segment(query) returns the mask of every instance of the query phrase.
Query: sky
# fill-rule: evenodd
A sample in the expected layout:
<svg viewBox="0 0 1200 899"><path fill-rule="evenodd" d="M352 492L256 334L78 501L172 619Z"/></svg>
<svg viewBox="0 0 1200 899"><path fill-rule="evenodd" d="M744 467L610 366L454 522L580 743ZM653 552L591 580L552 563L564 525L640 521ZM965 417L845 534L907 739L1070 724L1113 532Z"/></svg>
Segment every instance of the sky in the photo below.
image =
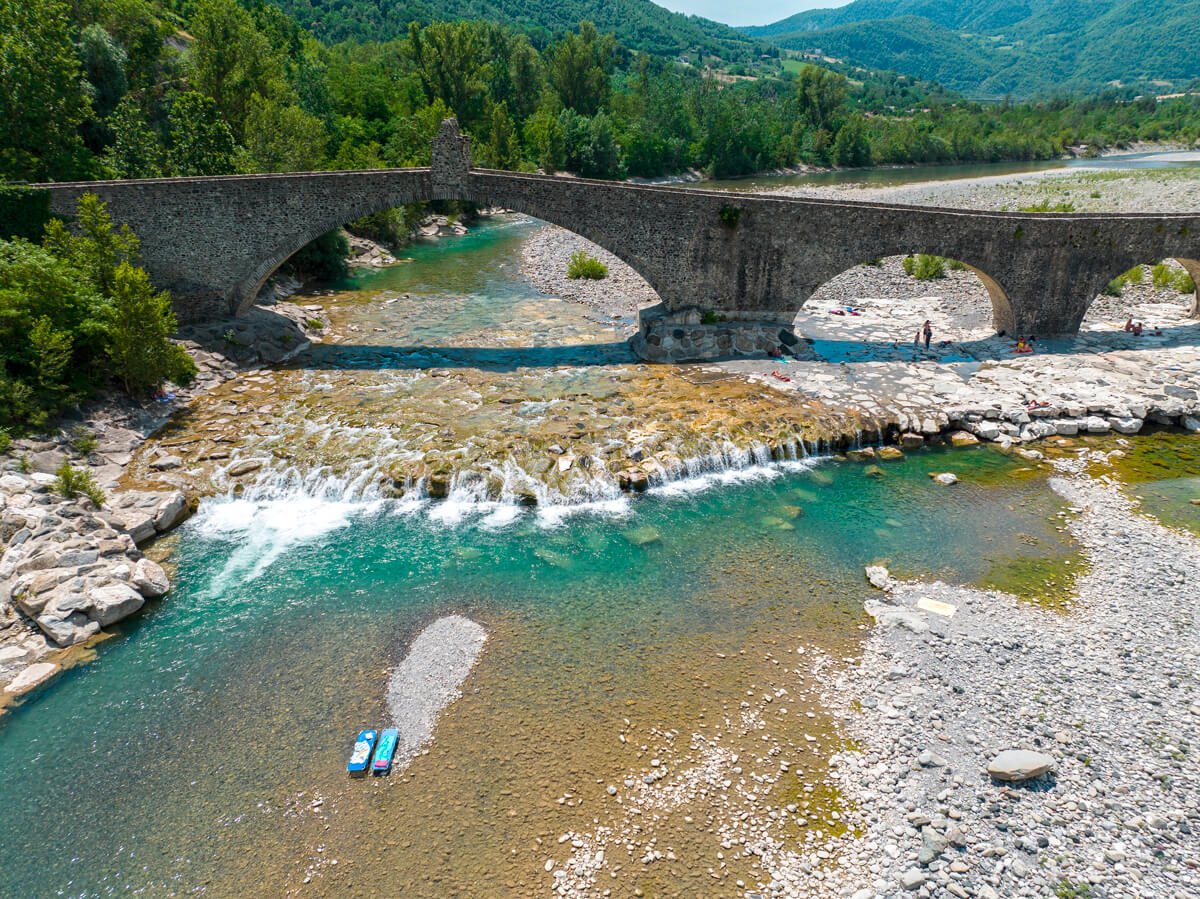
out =
<svg viewBox="0 0 1200 899"><path fill-rule="evenodd" d="M760 25L772 23L804 10L816 8L830 8L844 5L850 0L738 0L734 2L727 0L653 0L658 4L674 11L698 15L730 25Z"/></svg>

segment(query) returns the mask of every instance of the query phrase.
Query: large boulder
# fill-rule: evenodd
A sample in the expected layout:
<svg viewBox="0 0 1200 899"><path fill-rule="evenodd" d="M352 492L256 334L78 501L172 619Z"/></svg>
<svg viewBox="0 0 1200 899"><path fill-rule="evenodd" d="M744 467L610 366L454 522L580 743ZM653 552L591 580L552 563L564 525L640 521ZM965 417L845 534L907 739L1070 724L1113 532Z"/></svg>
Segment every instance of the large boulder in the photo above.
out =
<svg viewBox="0 0 1200 899"><path fill-rule="evenodd" d="M71 646L84 641L99 632L100 626L97 622L89 620L82 612L74 611L63 617L50 613L38 616L35 620L39 628L59 646Z"/></svg>
<svg viewBox="0 0 1200 899"><path fill-rule="evenodd" d="M136 563L131 578L134 587L147 599L156 598L166 593L170 587L169 580L161 566L149 559L143 558Z"/></svg>
<svg viewBox="0 0 1200 899"><path fill-rule="evenodd" d="M141 608L145 600L141 593L128 584L112 583L91 590L88 596L89 602L88 617L102 626L107 626L127 617Z"/></svg>
<svg viewBox="0 0 1200 899"><path fill-rule="evenodd" d="M153 521L155 529L160 532L169 530L186 518L189 510L186 498L182 492L176 491L169 495L168 499L159 507Z"/></svg>
<svg viewBox="0 0 1200 899"><path fill-rule="evenodd" d="M1055 762L1052 756L1044 753L1027 750L1011 749L1000 752L988 765L987 770L989 775L996 780L1007 782L1022 782L1045 774L1054 769Z"/></svg>

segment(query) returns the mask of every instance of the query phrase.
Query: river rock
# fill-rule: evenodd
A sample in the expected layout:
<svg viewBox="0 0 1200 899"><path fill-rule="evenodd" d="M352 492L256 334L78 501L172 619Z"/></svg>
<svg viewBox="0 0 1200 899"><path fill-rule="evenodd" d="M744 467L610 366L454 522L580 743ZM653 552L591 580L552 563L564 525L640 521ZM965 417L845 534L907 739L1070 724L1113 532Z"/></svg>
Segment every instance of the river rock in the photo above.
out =
<svg viewBox="0 0 1200 899"><path fill-rule="evenodd" d="M47 474L54 474L67 460L67 456L62 452L55 450L46 450L46 451L30 453L26 457L29 468L32 472Z"/></svg>
<svg viewBox="0 0 1200 899"><path fill-rule="evenodd" d="M188 507L186 496L182 492L174 491L158 509L153 521L154 528L160 533L171 529L187 517Z"/></svg>
<svg viewBox="0 0 1200 899"><path fill-rule="evenodd" d="M121 620L141 608L145 600L142 594L128 584L113 583L91 590L88 595L90 606L88 617L103 627Z"/></svg>
<svg viewBox="0 0 1200 899"><path fill-rule="evenodd" d="M893 582L889 572L887 568L883 566L865 566L865 574L869 583L877 589L886 591L892 586Z"/></svg>
<svg viewBox="0 0 1200 899"><path fill-rule="evenodd" d="M900 435L900 446L905 450L913 450L918 449L924 446L925 440L923 434L912 432L908 432Z"/></svg>
<svg viewBox="0 0 1200 899"><path fill-rule="evenodd" d="M891 446L886 446L879 449L877 455L880 460L885 461L898 461L904 459L904 454L899 448Z"/></svg>
<svg viewBox="0 0 1200 899"><path fill-rule="evenodd" d="M951 433L948 438L951 445L957 447L964 447L979 444L979 439L974 435L967 431L960 430Z"/></svg>
<svg viewBox="0 0 1200 899"><path fill-rule="evenodd" d="M169 590L170 586L169 580L161 566L149 559L143 558L136 563L132 575L132 583L144 598L156 598L161 596Z"/></svg>
<svg viewBox="0 0 1200 899"><path fill-rule="evenodd" d="M54 675L58 670L58 666L52 663L41 662L30 665L21 671L5 688L6 693L17 695L27 692Z"/></svg>
<svg viewBox="0 0 1200 899"><path fill-rule="evenodd" d="M63 617L53 614L45 614L38 616L35 620L39 628L59 646L70 646L82 642L99 632L101 626L95 621L90 620L82 612L74 611Z"/></svg>
<svg viewBox="0 0 1200 899"><path fill-rule="evenodd" d="M235 463L227 469L226 474L231 477L238 477L258 470L262 468L263 462L259 460L250 459L240 461Z"/></svg>
<svg viewBox="0 0 1200 899"><path fill-rule="evenodd" d="M931 473L930 476L933 481L938 484L947 486L956 484L959 480L955 474L947 472L941 473Z"/></svg>
<svg viewBox="0 0 1200 899"><path fill-rule="evenodd" d="M1042 775L1052 770L1055 763L1052 756L1036 751L1012 749L999 753L987 766L988 775L997 780L1008 782L1022 782Z"/></svg>
<svg viewBox="0 0 1200 899"><path fill-rule="evenodd" d="M1183 416L1180 422L1181 426L1190 433L1200 433L1200 417L1187 416Z"/></svg>
<svg viewBox="0 0 1200 899"><path fill-rule="evenodd" d="M924 616L920 613L910 609L874 600L869 600L864 603L864 610L875 619L878 625L886 630L899 626L907 629L917 634L926 633L929 629L929 625Z"/></svg>

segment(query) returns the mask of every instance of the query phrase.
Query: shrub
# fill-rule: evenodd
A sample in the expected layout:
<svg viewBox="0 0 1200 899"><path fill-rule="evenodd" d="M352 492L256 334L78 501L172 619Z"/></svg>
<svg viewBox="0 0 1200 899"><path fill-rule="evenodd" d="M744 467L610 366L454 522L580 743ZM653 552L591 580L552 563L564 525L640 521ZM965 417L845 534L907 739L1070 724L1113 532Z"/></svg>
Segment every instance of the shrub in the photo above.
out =
<svg viewBox="0 0 1200 899"><path fill-rule="evenodd" d="M960 261L952 259L947 259L946 264L947 268L953 271L968 271L968 266Z"/></svg>
<svg viewBox="0 0 1200 899"><path fill-rule="evenodd" d="M1072 201L1061 201L1053 204L1049 199L1044 199L1036 203L1020 207L1020 211L1026 213L1069 213L1075 211L1075 207Z"/></svg>
<svg viewBox="0 0 1200 899"><path fill-rule="evenodd" d="M1178 292L1182 294L1190 294L1196 292L1196 283L1190 274L1184 270L1176 272L1171 282L1171 286Z"/></svg>
<svg viewBox="0 0 1200 899"><path fill-rule="evenodd" d="M742 210L737 207L729 205L723 205L719 211L719 216L721 221L724 226L730 229L736 229L740 221Z"/></svg>
<svg viewBox="0 0 1200 899"><path fill-rule="evenodd" d="M913 278L924 281L940 279L946 277L946 260L941 257L927 254L906 256L902 263L903 270Z"/></svg>
<svg viewBox="0 0 1200 899"><path fill-rule="evenodd" d="M572 253L567 270L567 276L571 279L579 279L602 280L608 276L608 267L598 259L582 250Z"/></svg>
<svg viewBox="0 0 1200 899"><path fill-rule="evenodd" d="M11 448L11 437L7 430L0 428L0 455L6 454Z"/></svg>
<svg viewBox="0 0 1200 899"><path fill-rule="evenodd" d="M169 340L177 325L168 293L155 291L145 271L122 262L115 272L111 305L105 308L106 349L113 365L113 374L121 379L130 394L149 392L167 380L180 385L189 385L197 371L195 363L183 348Z"/></svg>
<svg viewBox="0 0 1200 899"><path fill-rule="evenodd" d="M70 444L75 451L81 455L87 456L94 452L98 443L96 437L83 426L77 426L70 432Z"/></svg>
<svg viewBox="0 0 1200 899"><path fill-rule="evenodd" d="M1153 286L1155 290L1162 291L1168 289L1173 283L1174 273L1165 262L1161 262L1152 267L1151 272Z"/></svg>
<svg viewBox="0 0 1200 899"><path fill-rule="evenodd" d="M350 244L345 234L339 229L324 234L308 244L292 256L288 261L291 267L309 276L323 280L335 281L348 276L349 268L347 260L350 254Z"/></svg>
<svg viewBox="0 0 1200 899"><path fill-rule="evenodd" d="M98 507L102 507L106 500L106 495L95 482L90 470L73 468L68 462L64 462L56 471L56 479L51 485L52 490L67 499L72 499L82 495L86 496Z"/></svg>

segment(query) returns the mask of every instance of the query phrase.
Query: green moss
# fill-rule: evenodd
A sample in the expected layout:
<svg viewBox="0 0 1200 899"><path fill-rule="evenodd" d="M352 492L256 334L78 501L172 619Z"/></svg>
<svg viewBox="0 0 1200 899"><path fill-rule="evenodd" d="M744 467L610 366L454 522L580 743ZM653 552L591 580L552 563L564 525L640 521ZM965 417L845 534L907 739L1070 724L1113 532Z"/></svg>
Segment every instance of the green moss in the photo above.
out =
<svg viewBox="0 0 1200 899"><path fill-rule="evenodd" d="M994 561L980 582L981 587L1005 592L1046 608L1064 611L1069 609L1077 593L1077 580L1087 569L1086 561L1080 553L1069 556L1053 556L1043 557L1015 556Z"/></svg>

